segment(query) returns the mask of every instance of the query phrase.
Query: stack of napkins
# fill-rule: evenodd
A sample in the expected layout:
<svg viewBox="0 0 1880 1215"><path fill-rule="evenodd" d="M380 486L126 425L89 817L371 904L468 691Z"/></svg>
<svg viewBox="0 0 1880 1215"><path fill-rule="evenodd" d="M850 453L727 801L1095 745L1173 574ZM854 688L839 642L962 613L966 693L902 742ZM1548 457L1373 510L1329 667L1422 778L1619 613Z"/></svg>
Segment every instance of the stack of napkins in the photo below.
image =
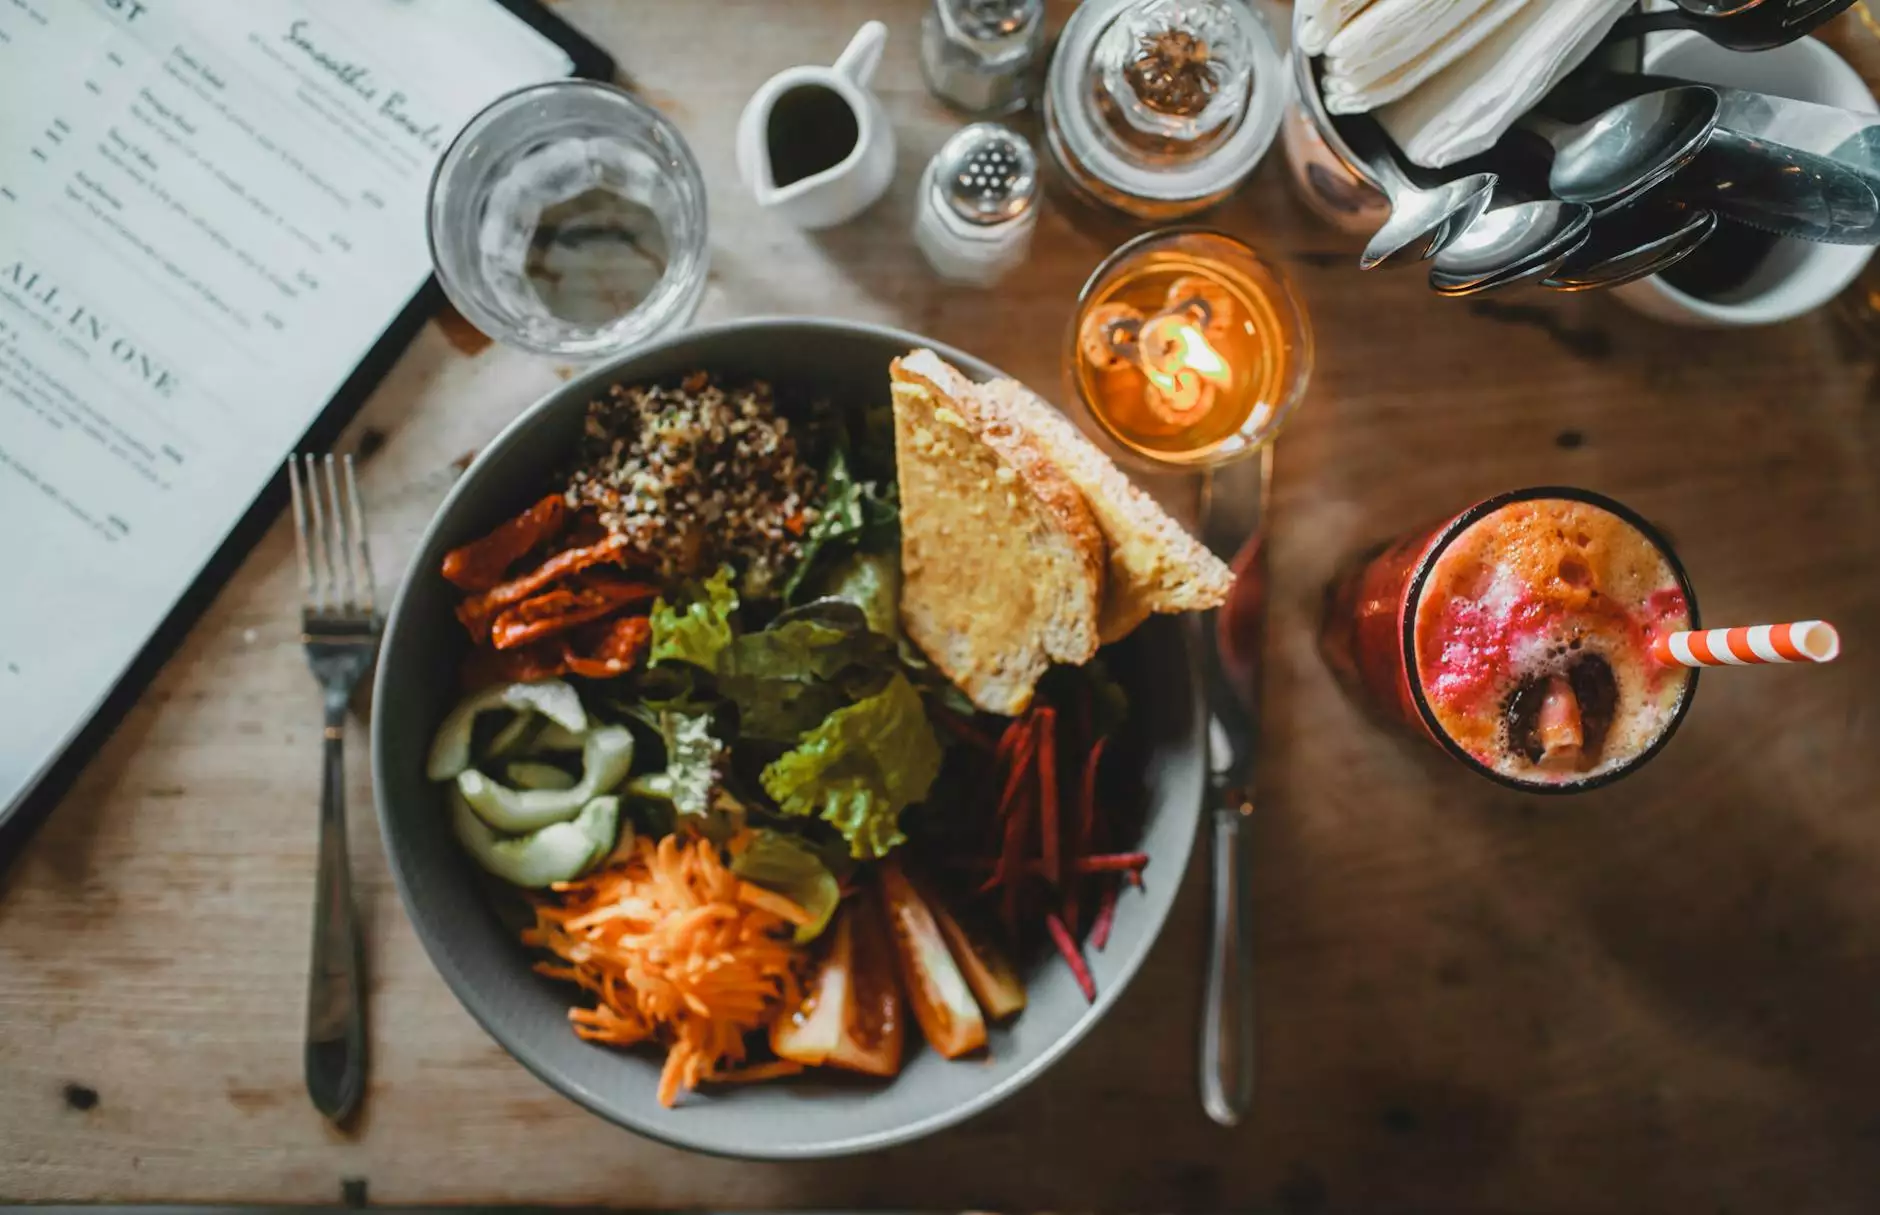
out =
<svg viewBox="0 0 1880 1215"><path fill-rule="evenodd" d="M1595 47L1631 0L1299 0L1295 7L1295 39L1301 51L1324 56L1322 90L1329 113L1374 112L1409 160L1437 169L1485 150Z"/></svg>

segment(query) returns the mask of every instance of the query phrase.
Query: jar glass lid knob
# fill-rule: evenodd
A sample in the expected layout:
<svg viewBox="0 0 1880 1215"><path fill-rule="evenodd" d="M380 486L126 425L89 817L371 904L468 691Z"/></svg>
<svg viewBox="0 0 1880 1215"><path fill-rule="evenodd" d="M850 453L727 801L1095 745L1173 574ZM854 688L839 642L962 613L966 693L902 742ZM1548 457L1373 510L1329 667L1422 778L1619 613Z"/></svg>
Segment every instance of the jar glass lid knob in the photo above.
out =
<svg viewBox="0 0 1880 1215"><path fill-rule="evenodd" d="M1199 154L1232 133L1249 109L1256 49L1249 21L1256 20L1242 0L1142 0L1122 10L1098 39L1092 55L1097 102L1113 135L1133 151L1176 157Z"/></svg>

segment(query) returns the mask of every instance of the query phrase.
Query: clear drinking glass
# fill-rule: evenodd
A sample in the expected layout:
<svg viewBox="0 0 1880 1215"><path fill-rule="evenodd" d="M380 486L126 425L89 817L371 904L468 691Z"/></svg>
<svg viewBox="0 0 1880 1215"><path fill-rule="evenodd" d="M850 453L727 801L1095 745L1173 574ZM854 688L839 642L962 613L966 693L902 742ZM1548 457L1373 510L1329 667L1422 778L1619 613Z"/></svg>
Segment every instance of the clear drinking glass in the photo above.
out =
<svg viewBox="0 0 1880 1215"><path fill-rule="evenodd" d="M1106 433L1132 455L1150 464L1192 468L1213 467L1249 456L1271 441L1303 401L1313 363L1312 333L1306 309L1282 269L1230 235L1202 228L1173 228L1146 233L1115 249L1093 273L1081 291L1065 343L1066 376L1077 399Z"/></svg>
<svg viewBox="0 0 1880 1215"><path fill-rule="evenodd" d="M495 339L538 353L579 358L597 357L641 342L690 320L703 294L708 263L706 195L698 165L678 129L662 115L617 87L590 81L556 81L508 93L470 120L447 150L433 176L428 211L429 240L436 273L450 301L478 328Z"/></svg>

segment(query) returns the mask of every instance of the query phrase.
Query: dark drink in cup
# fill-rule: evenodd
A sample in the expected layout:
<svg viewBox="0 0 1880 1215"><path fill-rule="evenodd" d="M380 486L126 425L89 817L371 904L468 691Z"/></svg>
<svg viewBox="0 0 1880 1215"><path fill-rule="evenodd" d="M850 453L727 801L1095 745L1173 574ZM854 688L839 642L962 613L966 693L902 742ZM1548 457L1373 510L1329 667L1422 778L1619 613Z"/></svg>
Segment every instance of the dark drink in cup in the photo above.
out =
<svg viewBox="0 0 1880 1215"><path fill-rule="evenodd" d="M1539 791L1574 791L1606 783L1635 769L1657 752L1679 723L1695 690L1696 670L1662 665L1650 654L1655 636L1697 627L1696 602L1684 572L1662 536L1634 512L1603 496L1576 489L1548 487L1515 491L1473 506L1439 526L1395 541L1353 563L1328 588L1320 648L1347 690L1387 717L1421 732L1485 776L1516 787Z"/></svg>

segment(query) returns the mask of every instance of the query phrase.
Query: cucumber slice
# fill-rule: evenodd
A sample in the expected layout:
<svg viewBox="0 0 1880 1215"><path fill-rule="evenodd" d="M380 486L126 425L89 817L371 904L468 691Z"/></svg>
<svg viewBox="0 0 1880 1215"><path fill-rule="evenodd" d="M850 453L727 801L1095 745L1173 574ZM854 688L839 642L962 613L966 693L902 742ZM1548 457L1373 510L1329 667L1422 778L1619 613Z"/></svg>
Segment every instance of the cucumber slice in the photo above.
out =
<svg viewBox="0 0 1880 1215"><path fill-rule="evenodd" d="M482 868L505 881L527 888L540 888L575 878L606 856L615 846L619 826L618 799L611 796L591 798L572 821L555 823L523 835L505 838L490 830L457 789L451 789L453 829L461 845Z"/></svg>
<svg viewBox="0 0 1880 1215"><path fill-rule="evenodd" d="M503 708L536 712L568 731L579 735L588 729L588 718L573 687L560 679L492 686L463 699L450 712L436 731L427 761L427 778L436 781L451 780L470 768L474 721L481 712Z"/></svg>
<svg viewBox="0 0 1880 1215"><path fill-rule="evenodd" d="M591 798L614 791L631 769L634 747L633 734L623 726L601 726L589 731L583 747L583 771L580 780L568 789L515 789L495 781L476 768L458 774L457 789L485 824L499 833L520 834L574 818Z"/></svg>
<svg viewBox="0 0 1880 1215"><path fill-rule="evenodd" d="M551 764L525 760L516 760L507 764L504 771L507 784L520 790L568 790L574 788L578 779L566 770Z"/></svg>

